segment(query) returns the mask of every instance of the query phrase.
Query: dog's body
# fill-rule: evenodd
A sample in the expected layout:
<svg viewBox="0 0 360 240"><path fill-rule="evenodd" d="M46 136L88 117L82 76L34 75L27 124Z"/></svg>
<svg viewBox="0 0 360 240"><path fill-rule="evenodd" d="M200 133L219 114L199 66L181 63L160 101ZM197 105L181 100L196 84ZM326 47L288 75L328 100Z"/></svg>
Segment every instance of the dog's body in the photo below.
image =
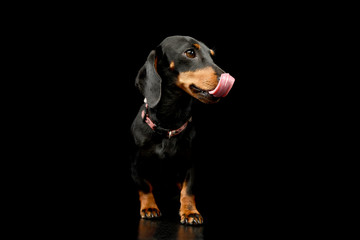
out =
<svg viewBox="0 0 360 240"><path fill-rule="evenodd" d="M205 103L217 103L221 97L211 94L218 85L220 77L225 73L213 61L211 57L215 53L202 43L190 37L174 36L165 39L155 50L151 51L146 62L139 72L136 79L136 85L145 98L145 102L141 107L133 123L131 128L137 149L132 164L132 176L139 189L140 205L140 214L142 218L155 218L161 215L152 192L153 187L151 183L153 175L159 170L167 171L173 177L181 191L180 198L180 211L181 223L188 224L203 224L203 218L196 208L193 190L193 165L191 159L191 147L195 132L191 117L191 108L194 97ZM231 86L221 90L229 91L232 85Z"/></svg>

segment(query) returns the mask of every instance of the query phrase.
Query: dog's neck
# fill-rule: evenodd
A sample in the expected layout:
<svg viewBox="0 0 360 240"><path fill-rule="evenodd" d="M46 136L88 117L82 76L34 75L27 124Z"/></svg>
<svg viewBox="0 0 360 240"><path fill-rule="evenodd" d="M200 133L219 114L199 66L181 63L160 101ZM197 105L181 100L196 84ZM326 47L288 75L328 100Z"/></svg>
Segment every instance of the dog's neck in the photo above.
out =
<svg viewBox="0 0 360 240"><path fill-rule="evenodd" d="M188 121L191 116L192 97L186 93L182 90L176 87L168 87L163 90L161 99L157 106L149 110L149 117L154 121L158 123L162 128L173 129L179 128L181 126L187 121Z"/></svg>

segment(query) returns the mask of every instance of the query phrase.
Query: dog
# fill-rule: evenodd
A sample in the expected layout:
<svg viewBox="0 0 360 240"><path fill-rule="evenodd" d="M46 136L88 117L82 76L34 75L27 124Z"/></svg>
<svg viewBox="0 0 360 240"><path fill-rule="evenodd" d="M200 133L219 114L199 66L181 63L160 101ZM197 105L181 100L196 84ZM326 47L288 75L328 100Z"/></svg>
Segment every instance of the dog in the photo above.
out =
<svg viewBox="0 0 360 240"><path fill-rule="evenodd" d="M144 103L141 107L131 126L131 132L137 149L132 160L131 169L131 175L138 188L140 204L140 218L149 219L157 218L162 215L155 201L153 190L152 178L164 171L176 182L180 190L180 220L182 224L194 225L203 224L203 218L196 207L194 191L194 169L191 157L191 150L192 142L195 136L195 129L192 121L191 112L193 100L196 99L205 104L217 103L221 98L227 95L236 80L213 62L214 51L201 42L189 36L170 36L165 39L148 55L147 60L136 76L135 85L145 98Z"/></svg>

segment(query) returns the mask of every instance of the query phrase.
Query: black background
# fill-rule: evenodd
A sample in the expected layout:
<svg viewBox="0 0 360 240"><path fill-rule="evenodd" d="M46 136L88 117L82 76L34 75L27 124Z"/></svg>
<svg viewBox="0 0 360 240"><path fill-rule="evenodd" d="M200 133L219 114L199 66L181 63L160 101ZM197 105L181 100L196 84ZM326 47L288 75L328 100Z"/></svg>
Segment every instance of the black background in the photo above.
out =
<svg viewBox="0 0 360 240"><path fill-rule="evenodd" d="M307 215L311 207L317 206L316 197L321 180L314 183L321 163L312 160L318 156L324 131L319 115L324 111L322 99L316 97L320 85L317 72L321 67L318 62L322 42L318 37L320 26L310 24L303 18L291 16L293 12L281 15L270 13L263 9L259 13L256 8L250 15L246 10L222 12L212 8L204 10L205 14L198 15L193 12L193 8L184 8L184 12L165 15L155 11L142 10L128 15L116 13L80 12L75 11L71 18L64 17L46 26L50 29L41 41L45 46L44 63L46 70L42 74L51 80L46 97L39 100L46 116L42 122L46 127L42 155L55 159L47 163L46 178L38 180L44 188L51 192L43 202L52 206L46 216L59 216L61 229L79 230L79 234L94 232L137 235L139 212L138 194L130 176L130 157L132 149L130 126L144 98L134 86L135 76L148 55L165 37L173 35L188 35L203 42L216 52L215 62L237 80L228 96L215 105L207 105L194 101L193 120L197 130L194 152L197 163L197 200L198 208L205 218L207 229L220 234L242 231L281 232L285 229L309 228L315 218L309 219ZM179 202L170 194L160 193L159 206L166 218L176 218Z"/></svg>

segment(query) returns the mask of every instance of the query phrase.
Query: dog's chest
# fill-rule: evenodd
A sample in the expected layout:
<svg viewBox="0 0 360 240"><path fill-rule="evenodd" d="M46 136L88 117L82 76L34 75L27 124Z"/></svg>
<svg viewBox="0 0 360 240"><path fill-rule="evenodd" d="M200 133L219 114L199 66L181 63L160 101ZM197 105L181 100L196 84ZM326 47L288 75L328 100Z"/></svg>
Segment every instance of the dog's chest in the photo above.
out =
<svg viewBox="0 0 360 240"><path fill-rule="evenodd" d="M174 138L170 139L164 138L163 140L156 144L154 144L153 149L155 155L161 159L175 156L179 153L181 148L177 138Z"/></svg>

